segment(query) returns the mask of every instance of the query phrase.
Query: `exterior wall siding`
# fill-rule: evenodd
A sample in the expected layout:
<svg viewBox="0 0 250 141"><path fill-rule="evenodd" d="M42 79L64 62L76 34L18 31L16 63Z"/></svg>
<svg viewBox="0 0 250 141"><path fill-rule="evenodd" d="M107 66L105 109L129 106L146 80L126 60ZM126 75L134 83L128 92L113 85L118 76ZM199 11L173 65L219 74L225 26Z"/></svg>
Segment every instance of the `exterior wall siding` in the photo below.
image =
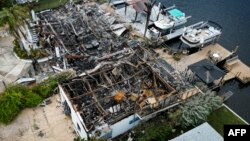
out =
<svg viewBox="0 0 250 141"><path fill-rule="evenodd" d="M122 134L136 126L140 123L140 119L139 115L135 114L134 114L130 116L112 125L111 124L112 134L112 138L119 136L121 134Z"/></svg>
<svg viewBox="0 0 250 141"><path fill-rule="evenodd" d="M74 127L75 130L80 137L83 138L87 139L87 132L86 132L84 127L83 122L78 112L74 112L76 111L74 110L72 105L71 104L71 103L67 97L65 93L61 87L60 85L59 87L60 92L61 104L62 104L66 101L69 107L71 112L71 116Z"/></svg>

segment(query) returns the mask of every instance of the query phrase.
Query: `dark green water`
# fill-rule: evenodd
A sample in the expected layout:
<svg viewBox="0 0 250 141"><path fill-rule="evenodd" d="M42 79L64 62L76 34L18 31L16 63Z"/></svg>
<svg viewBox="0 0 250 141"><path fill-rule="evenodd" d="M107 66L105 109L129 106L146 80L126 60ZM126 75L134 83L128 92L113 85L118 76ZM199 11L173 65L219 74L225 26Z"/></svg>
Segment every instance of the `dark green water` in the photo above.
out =
<svg viewBox="0 0 250 141"><path fill-rule="evenodd" d="M240 47L237 53L240 59L245 63L250 66L250 0L239 0L241 1L233 0L158 0L168 6L172 6L174 3L180 9L188 15L192 16L188 24L192 24L200 21L204 21L211 20L216 22L220 24L223 28L223 33L219 42L222 45L229 50L233 50L238 44ZM230 82L223 87L220 91L221 93L230 90L234 92L234 94L226 103L229 107L233 109L236 113L243 117L246 121L250 122L250 85L246 86L242 86L237 82Z"/></svg>

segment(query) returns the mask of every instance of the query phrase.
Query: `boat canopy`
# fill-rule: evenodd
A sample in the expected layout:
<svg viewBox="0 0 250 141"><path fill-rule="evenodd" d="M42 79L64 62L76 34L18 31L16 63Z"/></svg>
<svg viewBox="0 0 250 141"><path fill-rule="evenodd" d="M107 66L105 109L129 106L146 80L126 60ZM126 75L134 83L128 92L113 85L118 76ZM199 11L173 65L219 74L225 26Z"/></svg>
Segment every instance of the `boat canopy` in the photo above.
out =
<svg viewBox="0 0 250 141"><path fill-rule="evenodd" d="M173 27L174 23L174 21L170 21L169 19L162 19L160 20L159 20L155 22L154 21L155 26L163 30L169 29L169 28Z"/></svg>
<svg viewBox="0 0 250 141"><path fill-rule="evenodd" d="M169 13L173 16L177 18L182 17L186 16L185 15L185 13L184 13L179 10L175 8L175 9L168 10Z"/></svg>

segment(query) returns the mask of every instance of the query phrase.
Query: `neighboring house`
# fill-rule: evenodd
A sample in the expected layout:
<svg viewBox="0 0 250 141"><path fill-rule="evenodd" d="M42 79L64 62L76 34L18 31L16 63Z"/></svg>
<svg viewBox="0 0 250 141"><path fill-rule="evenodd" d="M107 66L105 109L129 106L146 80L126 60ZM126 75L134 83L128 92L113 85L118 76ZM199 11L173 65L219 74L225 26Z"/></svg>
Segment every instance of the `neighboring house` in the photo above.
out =
<svg viewBox="0 0 250 141"><path fill-rule="evenodd" d="M169 141L222 141L224 140L222 136L213 128L206 122L207 123L204 123L197 127L171 140Z"/></svg>

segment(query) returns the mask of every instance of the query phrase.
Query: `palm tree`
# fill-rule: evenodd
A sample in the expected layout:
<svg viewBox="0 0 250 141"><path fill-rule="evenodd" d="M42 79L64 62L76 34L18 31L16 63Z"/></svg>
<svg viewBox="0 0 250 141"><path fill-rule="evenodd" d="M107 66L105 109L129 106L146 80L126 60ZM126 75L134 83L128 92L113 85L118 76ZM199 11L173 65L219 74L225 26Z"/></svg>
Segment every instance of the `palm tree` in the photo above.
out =
<svg viewBox="0 0 250 141"><path fill-rule="evenodd" d="M185 103L181 106L182 114L180 120L182 126L184 127L195 126L200 124L206 121L209 114L213 111L219 108L222 104L222 99L218 96L215 95L215 92L209 91L205 92L207 93L200 93L192 97Z"/></svg>
<svg viewBox="0 0 250 141"><path fill-rule="evenodd" d="M149 1L145 3L146 8L145 12L147 13L146 23L145 27L144 36L145 38L146 34L148 27L149 22L152 10L153 7L156 2L156 0L147 0Z"/></svg>
<svg viewBox="0 0 250 141"><path fill-rule="evenodd" d="M19 32L24 35L23 30L21 30L21 27L25 24L26 20L30 18L29 11L29 9L28 8L24 6L14 5L14 6L7 8L3 8L1 12L0 10L0 26L7 25L9 26L9 31L14 37L19 38L20 38L20 36Z"/></svg>

